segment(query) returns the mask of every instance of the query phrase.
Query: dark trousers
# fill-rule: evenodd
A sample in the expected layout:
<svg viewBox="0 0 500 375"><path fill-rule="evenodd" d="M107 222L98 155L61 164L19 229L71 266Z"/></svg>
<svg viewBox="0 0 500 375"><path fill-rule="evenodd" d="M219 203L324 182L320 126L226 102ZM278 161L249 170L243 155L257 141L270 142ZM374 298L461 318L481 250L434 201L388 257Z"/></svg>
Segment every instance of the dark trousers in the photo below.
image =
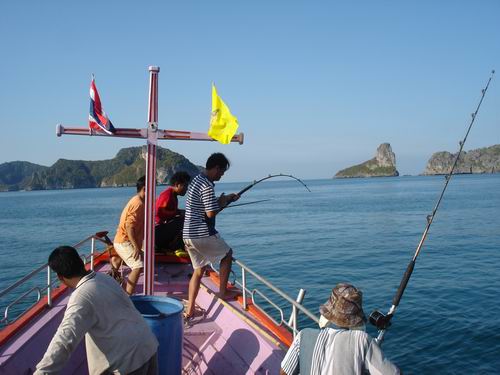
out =
<svg viewBox="0 0 500 375"><path fill-rule="evenodd" d="M159 374L158 361L158 355L156 352L147 362L138 369L128 374L129 375L157 375Z"/></svg>
<svg viewBox="0 0 500 375"><path fill-rule="evenodd" d="M184 218L180 216L177 216L165 223L160 224L155 226L155 246L157 250L164 250L166 251L171 250L184 249L184 245L182 239L182 234Z"/></svg>

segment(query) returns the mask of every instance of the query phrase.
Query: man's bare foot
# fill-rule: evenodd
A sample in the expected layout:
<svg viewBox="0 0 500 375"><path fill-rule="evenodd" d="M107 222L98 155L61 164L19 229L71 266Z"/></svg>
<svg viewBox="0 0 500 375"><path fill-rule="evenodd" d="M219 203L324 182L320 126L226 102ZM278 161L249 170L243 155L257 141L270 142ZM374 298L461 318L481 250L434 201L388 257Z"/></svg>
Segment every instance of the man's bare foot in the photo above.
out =
<svg viewBox="0 0 500 375"><path fill-rule="evenodd" d="M193 311L188 311L187 307L183 314L184 318L187 319L200 316L205 316L206 314L206 310L198 306L196 306L191 310Z"/></svg>
<svg viewBox="0 0 500 375"><path fill-rule="evenodd" d="M219 292L218 294L217 292L218 297L226 301L235 300L238 296L242 295L241 291L234 289L230 289L232 290L225 290L227 291L223 294Z"/></svg>

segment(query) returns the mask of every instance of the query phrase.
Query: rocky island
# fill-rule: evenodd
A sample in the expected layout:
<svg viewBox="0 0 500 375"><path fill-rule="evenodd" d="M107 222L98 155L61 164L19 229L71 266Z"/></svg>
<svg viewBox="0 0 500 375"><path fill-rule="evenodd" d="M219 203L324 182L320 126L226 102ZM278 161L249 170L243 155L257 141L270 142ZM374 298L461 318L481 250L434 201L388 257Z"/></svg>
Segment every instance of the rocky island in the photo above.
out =
<svg viewBox="0 0 500 375"><path fill-rule="evenodd" d="M399 173L396 168L396 160L395 155L389 143L382 143L377 149L375 157L363 163L341 170L335 174L334 178L350 178L373 177L386 177L399 176Z"/></svg>
<svg viewBox="0 0 500 375"><path fill-rule="evenodd" d="M0 164L0 191L33 190L65 189L107 187L134 186L138 177L145 174L146 147L133 147L121 149L113 159L100 161L89 161L60 159L50 167L35 164L23 161L17 161ZM195 165L182 155L161 147L157 147L157 183L167 183L169 178L176 172L182 170L193 176L199 173L200 168Z"/></svg>
<svg viewBox="0 0 500 375"><path fill-rule="evenodd" d="M500 173L500 145L493 145L493 146L471 150L467 152L462 151L454 173L459 174L467 174ZM456 157L457 153L453 154L446 151L441 151L433 154L429 160L425 169L422 175L441 175L449 173L449 172Z"/></svg>

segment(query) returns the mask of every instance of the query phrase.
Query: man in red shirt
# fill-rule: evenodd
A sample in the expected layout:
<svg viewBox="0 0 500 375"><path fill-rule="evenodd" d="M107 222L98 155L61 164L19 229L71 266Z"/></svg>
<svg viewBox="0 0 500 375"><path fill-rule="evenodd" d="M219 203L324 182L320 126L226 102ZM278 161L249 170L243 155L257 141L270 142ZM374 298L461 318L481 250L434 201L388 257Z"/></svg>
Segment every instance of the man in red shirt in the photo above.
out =
<svg viewBox="0 0 500 375"><path fill-rule="evenodd" d="M178 196L185 196L191 177L187 172L181 171L174 174L170 179L170 186L161 193L157 199L156 203L155 224L155 244L157 250L175 250L183 247L182 233L184 218L184 210L178 209Z"/></svg>

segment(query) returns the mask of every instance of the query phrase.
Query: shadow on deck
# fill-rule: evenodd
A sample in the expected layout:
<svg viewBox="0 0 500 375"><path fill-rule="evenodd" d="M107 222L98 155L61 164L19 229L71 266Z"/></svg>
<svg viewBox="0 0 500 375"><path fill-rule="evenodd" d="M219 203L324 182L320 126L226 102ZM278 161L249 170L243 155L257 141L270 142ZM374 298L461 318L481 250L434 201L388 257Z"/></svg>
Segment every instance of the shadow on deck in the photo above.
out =
<svg viewBox="0 0 500 375"><path fill-rule="evenodd" d="M216 295L219 286L209 277L204 277L197 300L197 306L203 313L198 316L188 325L184 327L183 351L182 356L183 374L277 374L286 349L278 339L256 319L246 312L237 301L222 301ZM52 307L48 308L8 341L0 350L0 374L31 374L44 353L62 318L69 295L67 291ZM157 264L155 269L156 273L155 284L155 296L167 296L186 301L189 281L192 269L190 264ZM73 355L61 374L88 374L84 344L82 342ZM142 276L137 287L137 291L142 291ZM103 273L109 267L105 265L98 270Z"/></svg>

